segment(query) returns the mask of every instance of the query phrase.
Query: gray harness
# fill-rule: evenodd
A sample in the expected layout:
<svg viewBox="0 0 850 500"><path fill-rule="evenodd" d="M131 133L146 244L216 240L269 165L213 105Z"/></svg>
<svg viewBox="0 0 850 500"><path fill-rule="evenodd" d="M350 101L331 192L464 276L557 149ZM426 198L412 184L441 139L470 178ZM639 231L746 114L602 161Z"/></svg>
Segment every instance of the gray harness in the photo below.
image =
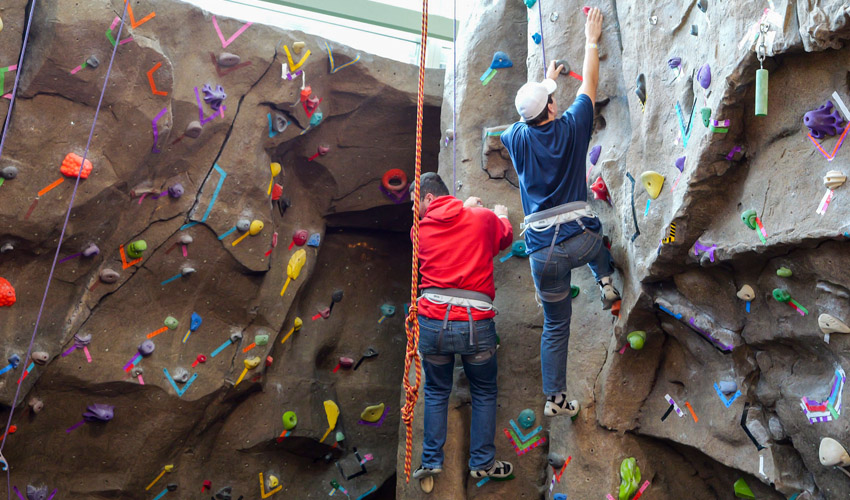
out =
<svg viewBox="0 0 850 500"><path fill-rule="evenodd" d="M554 247L556 243L561 225L575 221L585 233L587 230L580 218L587 217L594 218L598 216L591 209L590 205L585 202L578 201L561 205L526 216L521 226L522 231L521 236L527 230L531 230L537 232L545 231L554 226L555 230L552 240L550 244L543 270L544 273L552 256ZM601 238L601 234L596 236Z"/></svg>
<svg viewBox="0 0 850 500"><path fill-rule="evenodd" d="M474 309L481 311L495 311L491 298L487 295L483 293L474 291L459 289L427 288L422 291L422 295L418 300L425 299L435 304L442 305L447 305L446 313L438 337L437 347L438 353L441 352L441 345L444 331L449 320L451 309L453 306L464 307L468 313L470 338L470 345L476 345L474 322L471 311Z"/></svg>

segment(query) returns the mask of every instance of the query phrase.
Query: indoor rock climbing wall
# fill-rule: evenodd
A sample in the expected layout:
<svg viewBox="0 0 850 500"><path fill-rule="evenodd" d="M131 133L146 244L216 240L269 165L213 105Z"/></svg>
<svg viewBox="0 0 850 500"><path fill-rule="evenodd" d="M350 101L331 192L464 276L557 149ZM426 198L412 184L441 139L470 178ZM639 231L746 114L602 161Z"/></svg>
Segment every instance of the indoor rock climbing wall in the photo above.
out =
<svg viewBox="0 0 850 500"><path fill-rule="evenodd" d="M850 479L835 468L821 465L817 454L822 437L850 446L844 375L850 366L846 325L850 322L850 255L847 250L849 206L840 176L850 173L849 153L842 145L850 118L842 105L850 105L850 48L850 9L842 1L743 1L691 0L683 2L622 0L586 4L600 7L605 17L600 45L601 71L591 148L599 147L598 158L586 160L588 184L605 183L611 203L588 194L601 218L619 269L615 279L624 299L619 319L603 311L589 268L574 270L571 281L582 290L574 300L567 387L584 408L576 420L542 417L538 342L544 318L535 301L527 259L514 257L496 265L497 329L501 335L497 456L515 463L516 480L478 484L467 473L469 396L460 370L457 380L461 388L451 405L446 467L436 482L434 498L538 498L549 493L554 471L545 463L548 451L572 458L555 480L553 492L580 499L618 497L620 462L634 456L642 474L642 498L747 498L845 499L850 495ZM477 2L460 20L456 72L448 68L441 120L445 140L441 144L439 173L456 181L457 197L480 196L487 205L508 204L517 238L522 214L509 156L493 138L516 118L512 100L524 81L543 78L543 58L565 60L580 77L585 42L583 4L564 0ZM542 442L519 456L503 433L526 407L538 416L524 443ZM766 116L756 116L757 48L762 42L769 85ZM555 96L561 110L567 108L580 84L574 76L561 76ZM399 498L424 498L417 485L398 480ZM505 52L514 65L489 71L496 51ZM646 331L646 345L637 351L626 341L633 331ZM657 198L651 199L642 178L653 188L664 180ZM835 326L827 340L820 325L825 320ZM413 463L417 465L422 441L415 442ZM768 33L757 38L762 22Z"/></svg>
<svg viewBox="0 0 850 500"><path fill-rule="evenodd" d="M404 344L402 317L409 290L410 214L405 185L384 187L381 179L393 167L413 176L417 68L356 51L321 37L218 17L173 0L132 0L122 29L122 0L37 1L24 63L16 69L29 3L15 0L1 7L4 91L10 93L18 71L21 82L0 163L0 296L0 337L4 359L13 359L0 377L4 422L14 401L17 406L3 452L11 467L11 485L22 491L41 484L60 498L319 498L345 490L350 497L393 498L400 385ZM87 159L93 169L80 184L30 358L27 350L76 178L59 172L64 161L74 175L74 154L82 157L116 42L117 49ZM436 168L443 71L428 70L424 165ZM3 294L10 285L16 291L13 305ZM384 403L365 418L360 420L365 407Z"/></svg>

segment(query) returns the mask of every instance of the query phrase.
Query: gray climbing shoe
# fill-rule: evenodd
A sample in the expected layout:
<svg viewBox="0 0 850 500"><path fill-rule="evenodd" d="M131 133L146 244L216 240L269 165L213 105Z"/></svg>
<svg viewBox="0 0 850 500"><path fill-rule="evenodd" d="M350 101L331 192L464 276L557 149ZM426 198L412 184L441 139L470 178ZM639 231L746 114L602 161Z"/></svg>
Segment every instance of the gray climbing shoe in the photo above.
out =
<svg viewBox="0 0 850 500"><path fill-rule="evenodd" d="M471 470L470 473L471 477L478 479L482 479L486 477L490 477L494 479L505 479L511 476L513 469L512 463L496 460L490 468L485 470Z"/></svg>
<svg viewBox="0 0 850 500"><path fill-rule="evenodd" d="M580 410L580 405L577 400L567 401L565 393L562 393L558 396L549 396L545 404L544 415L548 417L552 417L560 415L565 415L572 417L578 414Z"/></svg>
<svg viewBox="0 0 850 500"><path fill-rule="evenodd" d="M603 310L609 310L616 302L622 300L619 291L614 286L610 277L610 276L601 278L598 284L601 291L601 299L603 303Z"/></svg>
<svg viewBox="0 0 850 500"><path fill-rule="evenodd" d="M442 468L432 468L424 467L421 465L413 472L412 477L415 479L419 480L423 479L427 477L436 476L442 472Z"/></svg>

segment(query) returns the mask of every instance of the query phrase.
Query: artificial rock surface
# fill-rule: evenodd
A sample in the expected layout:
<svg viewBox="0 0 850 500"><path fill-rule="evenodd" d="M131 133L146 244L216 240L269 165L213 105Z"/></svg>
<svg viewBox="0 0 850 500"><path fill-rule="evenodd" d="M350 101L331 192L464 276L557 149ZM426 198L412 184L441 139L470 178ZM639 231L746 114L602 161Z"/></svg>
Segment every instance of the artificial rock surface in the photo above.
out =
<svg viewBox="0 0 850 500"><path fill-rule="evenodd" d="M850 206L842 201L846 185L837 189L825 215L815 213L826 190L821 179L829 170L850 170L846 146L829 162L809 139L801 118L837 93L850 104L849 48L850 12L845 2L623 1L587 3L601 8L605 17L600 45L600 81L591 146L602 146L598 164L587 163L588 185L601 175L608 187L613 204L591 200L610 239L618 271L614 279L624 298L618 320L602 311L592 276L587 268L573 270L571 281L582 289L574 300L567 379L570 395L584 406L577 420L543 417L538 344L544 318L535 303L528 262L517 257L496 265L497 330L501 336L497 457L515 463L516 480L479 485L467 475L469 396L462 388L451 404L446 469L436 482L434 498L544 498L553 475L546 463L547 449L573 458L553 490L580 499L617 495L620 461L633 455L650 486L640 498L734 498L733 483L743 477L758 498L843 499L850 496L850 479L839 471L818 463L820 438L832 437L850 449L850 426L844 411L836 420L811 424L801 409L801 398L824 402L830 394L835 368L850 366L846 334L833 333L827 345L816 321L822 312L850 322L850 284L847 223ZM493 135L517 119L512 100L520 84L543 77L542 46L532 39L542 31L547 60L564 59L580 74L585 42L582 4L563 0L538 0L530 9L522 1L478 2L461 19L456 72L448 67L441 120L443 131L455 129L455 141L441 148L439 173L455 180L458 197L480 196L486 205L507 204L517 238L522 215L515 175ZM547 444L518 457L501 431L523 408L535 410ZM756 56L754 31L766 8L772 9L764 66L770 73L768 117L754 117ZM660 197L650 202L639 176L650 169L666 177ZM481 79L496 51L505 51L514 63L483 86ZM570 105L580 82L562 75L555 97L561 111ZM741 212L754 208L766 229L765 243L741 221ZM712 133L700 120L700 108L711 108L711 119L730 120L729 133ZM399 448L399 498L424 498L416 484L403 483L403 448ZM733 380L742 394L728 406L722 403L713 385ZM640 351L624 348L629 331L646 330L647 343ZM805 316L771 296L780 287L809 311ZM735 293L746 283L756 291L749 313ZM713 80L706 93L696 80L696 72L708 62ZM685 146L675 108L678 101L686 130L693 107L697 110ZM647 79L647 99L644 111L634 91L640 73ZM661 418L670 406L664 396L672 396L684 413ZM839 138L829 136L820 143L831 154ZM682 72L670 70L667 60L681 57ZM676 224L675 240L662 245L672 223ZM778 277L777 268L791 268L792 277ZM421 442L415 441L413 462L418 464ZM724 352L699 331L732 349ZM456 124L452 123L453 97L457 98ZM674 163L685 156L682 176ZM634 200L627 172L635 178ZM662 312L660 304L681 319ZM742 150L726 159L736 145Z"/></svg>
<svg viewBox="0 0 850 500"><path fill-rule="evenodd" d="M331 75L324 38L253 24L237 35L244 22L216 16L221 40L211 14L173 0L134 1L119 43L88 155L95 169L79 186L59 257L66 258L95 242L101 253L93 258L76 258L58 263L32 350L48 352L49 363L35 368L17 387L29 359L0 380L4 419L17 393L13 423L17 427L4 446L13 485L45 484L62 498L152 498L172 482L179 486L174 498L197 498L204 480L212 481L212 492L231 485L234 498L260 498L259 474L280 479L282 498L326 497L334 479L356 497L375 487L374 499L393 497L399 386L404 341L402 304L408 300L410 205L396 203L379 190L385 170L400 168L413 178L417 68L362 53L358 62ZM0 256L0 274L17 289L17 304L0 309L4 357L26 354L75 180L71 177L33 202L38 191L61 176L58 167L68 152L83 154L113 49L104 32L125 11L122 0L79 2L63 1L37 2L18 95L0 163L19 166L20 174L0 188L0 242L14 247ZM426 168L435 168L443 72L428 70L424 153ZM281 66L296 41L306 41L302 69L324 119L314 126L299 100L303 78L281 79ZM5 66L19 55L27 3L15 0L0 9ZM137 363L140 378L122 369L149 333L158 330L169 315L180 321L178 328L154 335L155 351ZM115 405L114 420L67 431L93 403ZM195 97L205 84L222 86L227 95L220 115ZM380 428L357 423L364 407L383 402L390 407ZM291 204L284 212L268 195L271 161L283 165L275 180ZM307 264L281 297L289 258L303 247ZM141 262L124 265L119 248L142 238L148 243ZM264 222L264 230L233 245L242 232L227 233L242 218ZM334 370L340 357L359 358L370 347L379 352L356 370ZM322 402L333 400L342 412L333 432L320 444L328 424ZM301 228L321 238L318 246L288 247L293 233ZM353 60L358 52L329 40L337 66ZM74 344L74 334L91 335L89 363L80 348L62 357ZM338 289L345 293L328 318L312 319ZM198 375L175 391L164 370L174 376L181 368ZM297 412L297 427L281 441L283 412ZM224 51L241 56L241 65L223 68L214 61ZM344 480L358 469L353 448L366 458L366 475ZM269 115L290 122L283 132L270 134ZM190 122L206 120L197 139L183 134ZM394 304L400 312L378 324L383 303ZM97 278L105 268L118 272L118 281L107 285ZM261 360L237 386L246 358ZM168 463L175 467L147 492L145 488ZM193 312L203 318L200 327L185 339ZM186 189L180 199L163 192L178 182ZM45 405L37 415L26 406L32 396ZM94 54L101 64L71 72ZM280 345L298 316L304 326ZM322 145L331 146L327 155L307 160ZM269 335L269 343L250 348L257 335ZM242 338L212 356L235 333ZM6 72L6 91L11 91L13 73ZM184 249L180 242L186 234L193 239ZM186 266L197 272L179 278ZM192 367L200 354L208 359Z"/></svg>

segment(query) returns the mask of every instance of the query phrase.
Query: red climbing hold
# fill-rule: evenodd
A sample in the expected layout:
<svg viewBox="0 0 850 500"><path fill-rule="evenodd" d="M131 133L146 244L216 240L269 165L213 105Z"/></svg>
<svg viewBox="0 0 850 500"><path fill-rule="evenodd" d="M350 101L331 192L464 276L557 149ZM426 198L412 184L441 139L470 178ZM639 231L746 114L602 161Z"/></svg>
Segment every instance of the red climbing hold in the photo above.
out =
<svg viewBox="0 0 850 500"><path fill-rule="evenodd" d="M12 306L16 301L15 290L9 281L1 277L0 278L0 307L7 306Z"/></svg>
<svg viewBox="0 0 850 500"><path fill-rule="evenodd" d="M87 159L83 163L83 158L74 153L68 153L64 159L60 167L60 170L62 174L68 177L80 177L85 180L91 173L93 166L91 162Z"/></svg>
<svg viewBox="0 0 850 500"><path fill-rule="evenodd" d="M596 181L591 185L591 189L593 193L594 199L608 201L610 204L610 198L607 186L601 176L596 179Z"/></svg>
<svg viewBox="0 0 850 500"><path fill-rule="evenodd" d="M388 191L395 193L401 192L408 187L408 180L406 174L401 169L391 169L385 173L382 179L382 186Z"/></svg>
<svg viewBox="0 0 850 500"><path fill-rule="evenodd" d="M273 187L271 200L276 201L280 199L283 193L283 187L279 184L275 183Z"/></svg>

